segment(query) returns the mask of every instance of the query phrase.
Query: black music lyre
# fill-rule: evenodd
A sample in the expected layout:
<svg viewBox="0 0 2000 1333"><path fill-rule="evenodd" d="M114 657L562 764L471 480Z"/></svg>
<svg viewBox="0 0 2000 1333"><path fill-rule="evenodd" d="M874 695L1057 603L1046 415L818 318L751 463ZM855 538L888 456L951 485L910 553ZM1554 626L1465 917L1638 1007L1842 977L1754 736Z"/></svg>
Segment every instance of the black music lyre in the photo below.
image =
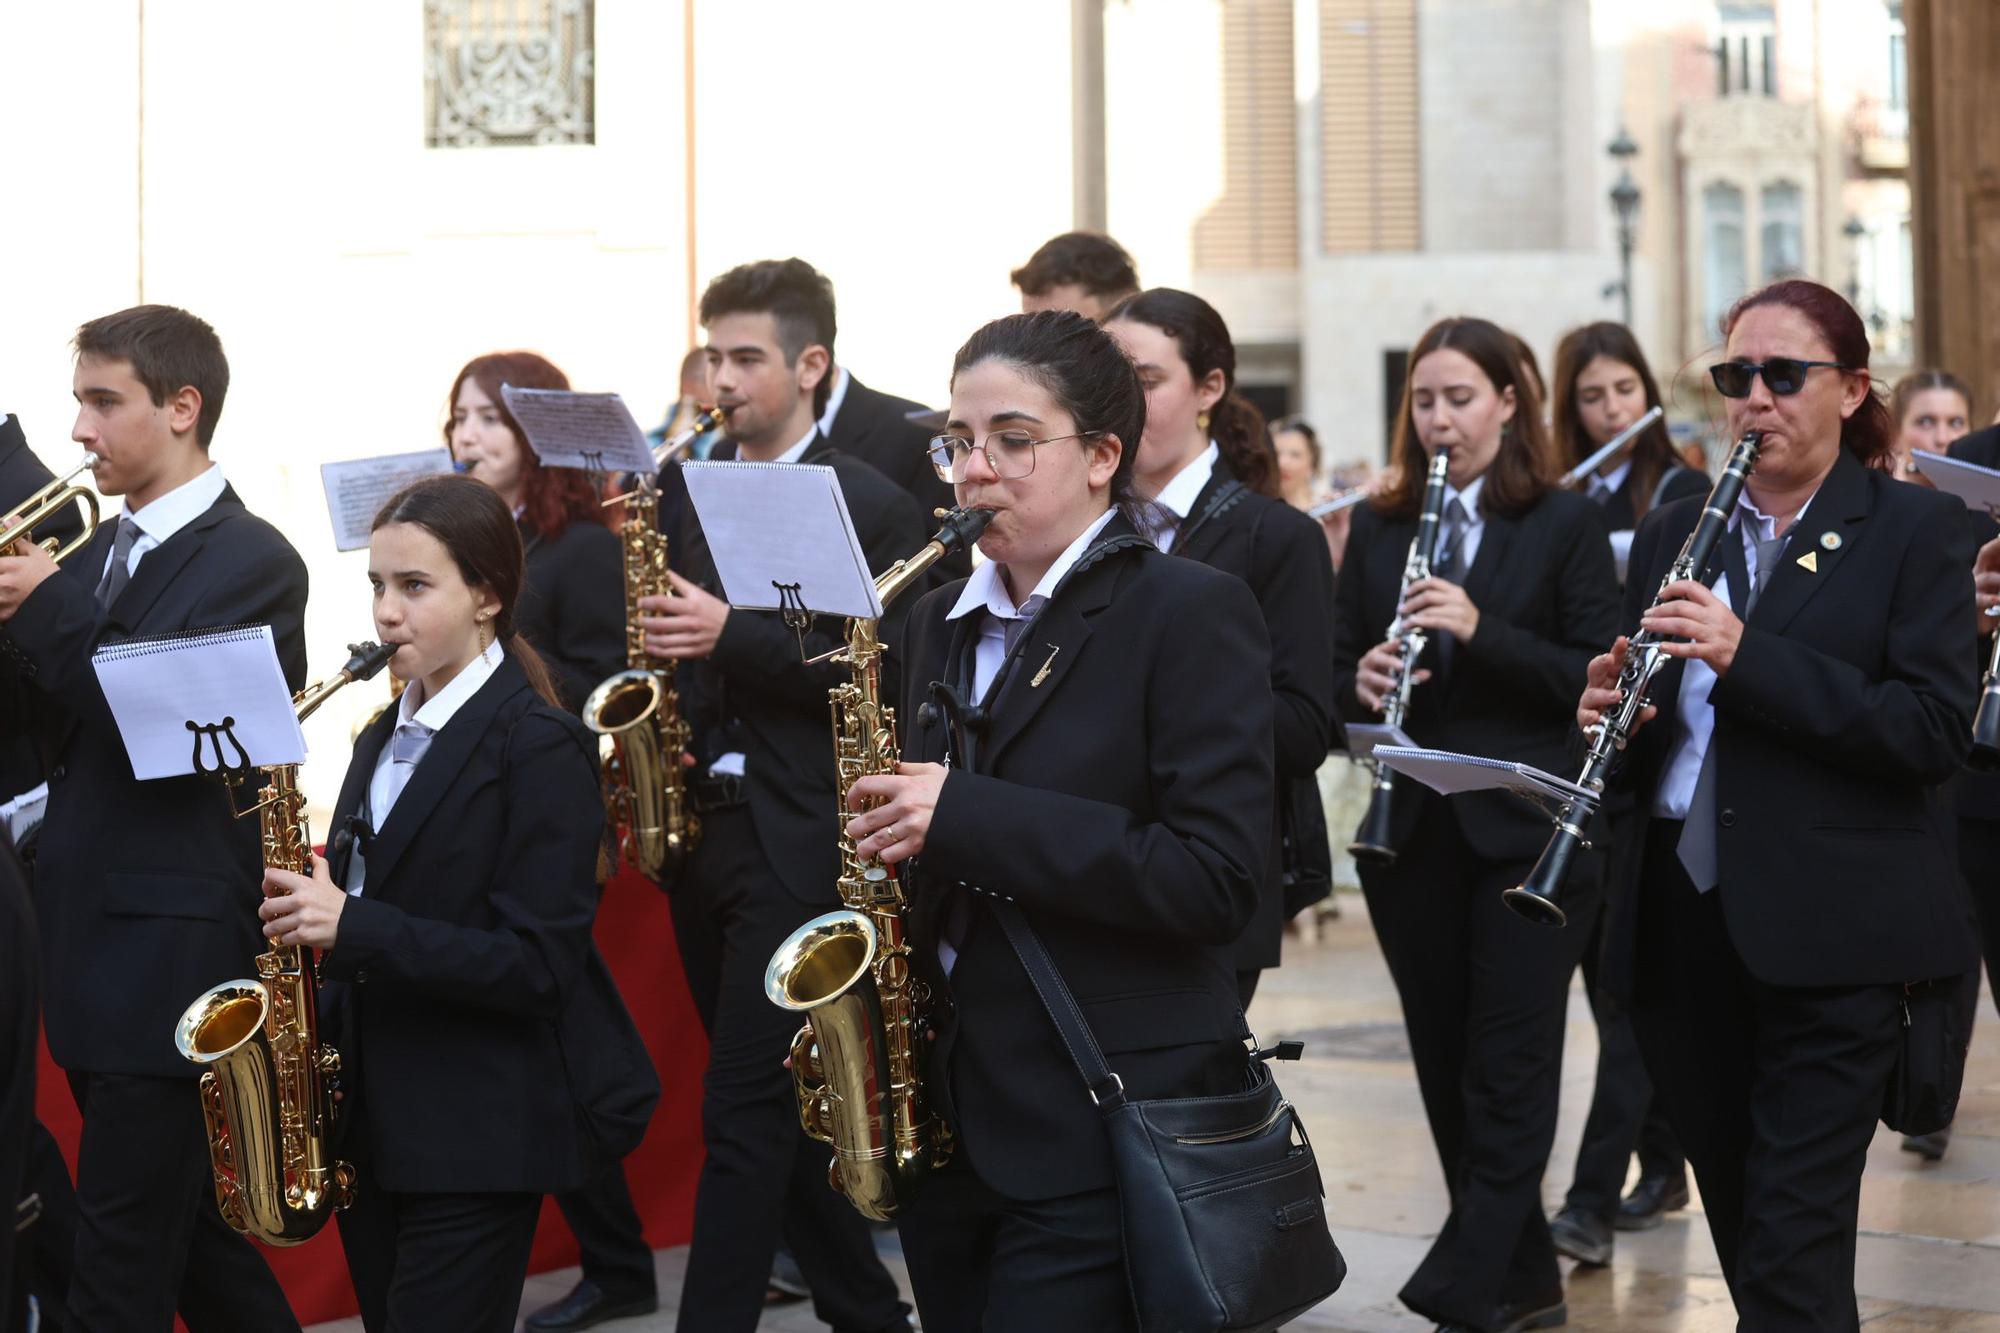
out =
<svg viewBox="0 0 2000 1333"><path fill-rule="evenodd" d="M802 660L805 656L804 637L811 625L812 616L804 602L801 583L785 584L772 579L772 585L779 595L779 610L782 623L793 631L798 640Z"/></svg>
<svg viewBox="0 0 2000 1333"><path fill-rule="evenodd" d="M206 776L218 778L233 785L246 778L252 766L247 752L233 732L234 716L225 716L221 723L199 723L188 719L184 725L194 736L192 762L196 771ZM237 763L227 763L224 750L224 741L237 753ZM212 754L214 763L205 762L204 750Z"/></svg>

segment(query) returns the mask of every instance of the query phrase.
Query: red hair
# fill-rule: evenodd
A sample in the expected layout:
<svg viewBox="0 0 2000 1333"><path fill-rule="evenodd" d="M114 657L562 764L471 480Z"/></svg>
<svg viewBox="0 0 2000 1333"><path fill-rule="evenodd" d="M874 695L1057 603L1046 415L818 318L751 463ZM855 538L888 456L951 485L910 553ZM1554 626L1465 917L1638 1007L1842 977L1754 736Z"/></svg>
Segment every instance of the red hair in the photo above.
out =
<svg viewBox="0 0 2000 1333"><path fill-rule="evenodd" d="M1745 312L1758 306L1775 305L1791 308L1813 325L1831 351L1834 359L1852 372L1868 375L1871 348L1864 322L1850 303L1835 290L1811 280L1794 278L1775 282L1738 300L1725 316L1722 328L1725 341ZM1840 443L1865 466L1887 468L1900 423L1892 423L1889 410L1871 384L1859 408L1842 422Z"/></svg>
<svg viewBox="0 0 2000 1333"><path fill-rule="evenodd" d="M522 520L530 531L548 540L557 537L574 521L605 523L598 486L588 474L571 468L544 468L503 400L502 384L523 388L568 390L571 386L565 374L549 360L531 351L489 353L469 361L455 377L447 398L444 438L449 451L453 432L451 417L461 388L468 379L473 380L494 405L502 421L513 434L522 453Z"/></svg>

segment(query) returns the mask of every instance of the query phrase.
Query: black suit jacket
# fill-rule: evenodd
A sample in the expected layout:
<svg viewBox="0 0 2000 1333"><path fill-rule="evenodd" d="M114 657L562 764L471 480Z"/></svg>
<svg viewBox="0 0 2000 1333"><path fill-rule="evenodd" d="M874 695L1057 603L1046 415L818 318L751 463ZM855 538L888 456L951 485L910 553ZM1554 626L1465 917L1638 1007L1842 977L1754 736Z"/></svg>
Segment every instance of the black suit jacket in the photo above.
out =
<svg viewBox="0 0 2000 1333"><path fill-rule="evenodd" d="M617 534L597 522L576 521L551 539L521 529L526 553L526 584L516 616L517 627L548 664L567 708L576 712L596 685L626 666L626 615L622 544Z"/></svg>
<svg viewBox="0 0 2000 1333"><path fill-rule="evenodd" d="M1967 752L1976 678L1971 609L1971 551L1957 500L1862 467L1844 452L1793 530L1776 571L1752 610L1731 668L1712 690L1718 814L1718 893L1731 940L1752 975L1769 985L1817 987L1906 982L1956 975L1974 962L1967 904L1942 840L1932 790L1955 773ZM1634 737L1616 779L1637 798L1632 838L1643 839L1675 732L1683 665L1674 663L1656 677L1648 696L1660 713ZM1623 624L1633 627L1695 524L1702 502L1685 499L1649 514L1635 537ZM1607 979L1616 991L1629 994L1635 949L1634 911L1619 911L1607 941ZM1616 895L1628 903L1637 881L1634 863ZM1797 563L1810 553L1816 571Z"/></svg>
<svg viewBox="0 0 2000 1333"><path fill-rule="evenodd" d="M1255 600L1240 580L1161 554L1116 518L1093 549L1125 537L1099 558L1087 553L1018 642L1014 668L998 682L969 764L936 711L921 713L932 681L955 681L968 690L981 613L947 621L961 582L930 593L916 606L909 627L904 756L915 762L958 757L945 781L912 887L911 933L917 964L941 999L930 1081L984 1181L1007 1196L1039 1200L1110 1184L1107 1137L1083 1083L1003 933L968 885L1014 898L1063 973L1108 1060L1133 1098L1202 1095L1241 1087L1245 1033L1233 977L1217 953L1243 932L1264 881L1273 788L1269 645ZM943 915L968 893L972 916L948 982L936 952Z"/></svg>
<svg viewBox="0 0 2000 1333"><path fill-rule="evenodd" d="M1655 485L1661 504L1688 497L1707 495L1711 482L1701 471L1676 463ZM1614 532L1633 529L1636 525L1635 504L1631 491L1632 476L1629 472L1618 489L1602 502L1603 512L1607 528Z"/></svg>
<svg viewBox="0 0 2000 1333"><path fill-rule="evenodd" d="M1949 785L1950 800L1960 818L1987 821L2000 821L2000 773L1980 773L1967 768L1957 774ZM1948 450L1949 456L1986 467L2000 469L2000 425L1973 432L1953 443ZM2000 525L1986 515L1965 508L1963 521L1969 533L1976 554L1978 547L2000 535ZM1991 656L1991 636L1983 640L1977 661L1978 669L1983 673Z"/></svg>
<svg viewBox="0 0 2000 1333"><path fill-rule="evenodd" d="M516 660L510 656L436 735L365 853L366 888L342 910L335 947L323 958L324 1002L349 1084L342 1133L363 1135L374 1181L396 1192L559 1191L583 1183L583 1133L567 1076L559 1023L585 975L598 899L595 874L604 818L592 738L577 720L535 696ZM362 810L377 762L398 718L391 707L359 737L334 816L337 830ZM353 840L340 838L329 868L344 885Z"/></svg>
<svg viewBox="0 0 2000 1333"><path fill-rule="evenodd" d="M25 876L4 831L0 829L0 1217L12 1221L16 1204L29 1191L28 1168L36 1099L39 1018L38 961L35 943L36 930ZM16 1245L10 1234L0 1246L0 1322L9 1326L23 1299L15 1274Z"/></svg>
<svg viewBox="0 0 2000 1333"><path fill-rule="evenodd" d="M1315 773L1331 749L1343 742L1335 714L1332 661L1334 581L1321 526L1289 505L1242 488L1219 460L1209 481L1197 497L1170 550L1243 579L1257 599L1271 644L1275 768L1281 804L1295 783L1315 784ZM1231 950L1231 961L1239 971L1279 965L1285 916L1277 808L1275 803L1266 878L1253 921Z"/></svg>
<svg viewBox="0 0 2000 1333"><path fill-rule="evenodd" d="M845 622L838 617L816 616L802 643L776 612L732 610L710 659L682 663L676 676L685 714L694 730L694 752L703 765L732 750L745 754L745 784L752 818L767 858L788 890L803 904L834 904L838 870L835 773L828 693L850 677L846 668L831 662L803 663L844 645ZM878 573L921 549L936 527L913 499L871 466L815 440L799 463L833 467L871 570ZM669 546L677 570L712 594L726 597L693 504L679 503L680 530ZM885 697L895 697L902 623L912 602L890 605L879 630L885 647L883 686ZM676 464L661 475L664 514L668 494L687 494ZM713 458L733 458L734 444L723 444Z"/></svg>
<svg viewBox="0 0 2000 1333"><path fill-rule="evenodd" d="M145 557L107 614L94 598L117 525L103 524L89 544L29 596L0 638L32 685L29 722L56 729L48 811L37 841L36 888L44 948L46 1028L52 1053L67 1069L191 1078L198 1071L177 1054L173 1024L201 990L247 971L263 946L256 906L261 902L262 855L257 818L236 819L226 789L198 775L138 783L89 659L96 646L127 639L239 624L269 623L288 683L296 690L304 683L307 570L283 536L226 489L215 504Z"/></svg>
<svg viewBox="0 0 2000 1333"><path fill-rule="evenodd" d="M1578 493L1556 489L1518 517L1490 513L1463 587L1481 615L1473 640L1456 645L1448 674L1416 685L1403 729L1420 745L1530 764L1567 777L1575 763L1569 739L1590 659L1607 648L1616 634L1619 589L1600 506ZM1357 507L1338 586L1334 657L1338 706L1347 722L1379 721L1355 693L1356 666L1363 653L1382 641L1393 618L1416 519L1386 521L1371 505ZM1491 791L1449 798L1465 838L1480 856L1492 859L1533 859L1549 838L1549 823L1537 810L1509 793ZM1404 846L1428 801L1444 799L1412 780L1397 783L1392 839ZM1439 655L1435 634L1420 665L1436 667Z"/></svg>
<svg viewBox="0 0 2000 1333"><path fill-rule="evenodd" d="M847 391L826 435L829 447L870 464L921 503L927 516L936 508L954 505L953 487L938 477L925 452L933 430L910 420L909 413L929 411L924 405L874 390L862 383L849 370Z"/></svg>
<svg viewBox="0 0 2000 1333"><path fill-rule="evenodd" d="M11 416L0 422L0 518L16 512L22 501L54 480L54 475L29 448L18 418ZM0 802L29 789L44 781L50 757L42 751L36 735L24 728L0 728ZM53 537L65 545L81 530L82 522L76 506L70 505L34 530L37 541ZM16 694L9 704L0 704L0 714L26 715L28 703L18 692L26 688L17 675L0 674L0 691Z"/></svg>

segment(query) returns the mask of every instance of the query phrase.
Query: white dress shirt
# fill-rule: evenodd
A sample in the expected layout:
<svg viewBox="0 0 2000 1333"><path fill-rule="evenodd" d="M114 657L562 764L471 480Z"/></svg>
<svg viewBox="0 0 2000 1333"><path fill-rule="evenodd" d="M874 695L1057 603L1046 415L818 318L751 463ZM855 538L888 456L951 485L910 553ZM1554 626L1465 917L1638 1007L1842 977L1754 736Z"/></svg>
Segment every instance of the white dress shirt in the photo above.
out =
<svg viewBox="0 0 2000 1333"><path fill-rule="evenodd" d="M1629 455L1625 461L1609 472L1600 471L1591 477L1588 487L1588 493L1592 499L1608 500L1622 486L1632 470L1633 461Z"/></svg>
<svg viewBox="0 0 2000 1333"><path fill-rule="evenodd" d="M850 383L850 377L843 367L836 365L834 369L834 380L830 389L826 407L816 423L818 430L830 438L833 424L842 405Z"/></svg>
<svg viewBox="0 0 2000 1333"><path fill-rule="evenodd" d="M1055 560L1027 598L1017 607L1008 593L999 562L988 561L974 569L946 619L954 621L983 608L987 613L976 648L973 689L975 699L985 699L1006 657L1005 634L1007 622L1032 619L1065 576L1109 522L1116 511L1109 509L1088 526Z"/></svg>
<svg viewBox="0 0 2000 1333"><path fill-rule="evenodd" d="M1706 662L1692 658L1687 659L1678 694L1678 709L1673 738L1651 812L1658 818L1686 819L1714 727L1714 709L1709 697L1719 677ZM1758 542L1772 540L1777 535L1775 520L1758 510L1745 491L1738 499L1734 528L1743 544L1747 574L1754 584L1759 570ZM1734 611L1734 599L1726 570L1712 587L1717 598ZM1801 523L1810 501L1793 520L1794 529Z"/></svg>
<svg viewBox="0 0 2000 1333"><path fill-rule="evenodd" d="M1169 550L1190 513L1193 505L1209 482L1219 455L1219 447L1212 439L1207 448L1186 464L1161 490L1153 502L1159 512L1152 530L1148 534L1163 553Z"/></svg>
<svg viewBox="0 0 2000 1333"><path fill-rule="evenodd" d="M1454 488L1447 482L1445 492L1445 506L1439 529L1440 544L1437 553L1440 562L1451 553L1442 543L1451 525L1449 514L1451 502L1455 499L1460 503L1466 516L1459 545L1463 553L1463 570L1468 574L1476 557L1486 521L1478 506L1485 479L1483 472L1463 492Z"/></svg>
<svg viewBox="0 0 2000 1333"><path fill-rule="evenodd" d="M135 573L143 556L166 541L213 506L226 489L227 483L219 465L213 463L201 474L134 511L130 508L129 499L121 512L121 518L130 518L140 532L131 545L127 563L127 577ZM98 582L110 571L112 554L108 552Z"/></svg>
<svg viewBox="0 0 2000 1333"><path fill-rule="evenodd" d="M409 730L426 729L433 735L442 730L460 708L490 679L505 657L497 638L455 675L435 697L426 699L422 680L411 681L398 700L398 722L380 751L368 790L366 813L371 828L378 831L385 825L396 802L418 764L396 761L393 756L395 736ZM360 895L365 883L365 863L359 844L353 850L344 886L349 895Z"/></svg>

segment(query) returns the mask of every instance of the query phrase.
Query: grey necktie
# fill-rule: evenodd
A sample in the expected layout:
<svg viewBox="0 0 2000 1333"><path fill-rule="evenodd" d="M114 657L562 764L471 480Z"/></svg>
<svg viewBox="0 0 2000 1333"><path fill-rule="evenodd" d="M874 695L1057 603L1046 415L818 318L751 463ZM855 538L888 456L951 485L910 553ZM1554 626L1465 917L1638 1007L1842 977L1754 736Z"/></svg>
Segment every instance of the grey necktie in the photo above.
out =
<svg viewBox="0 0 2000 1333"><path fill-rule="evenodd" d="M1469 516L1459 497L1453 497L1447 503L1438 550L1439 557L1433 572L1439 577L1454 583L1462 583L1467 563L1464 558L1465 537L1469 526Z"/></svg>
<svg viewBox="0 0 2000 1333"><path fill-rule="evenodd" d="M139 527L130 515L122 515L119 521L111 559L97 589L97 600L102 607L109 610L129 581L132 549L141 533Z"/></svg>
<svg viewBox="0 0 2000 1333"><path fill-rule="evenodd" d="M1676 852L1698 893L1707 893L1715 887L1719 879L1717 845L1718 812L1716 802L1717 773L1715 736L1712 729ZM1751 588L1739 616L1746 623L1756 603L1774 575L1787 537L1782 535L1771 539L1756 539L1757 567L1750 575ZM1740 532L1732 531L1724 539L1741 542Z"/></svg>
<svg viewBox="0 0 2000 1333"><path fill-rule="evenodd" d="M1614 488L1601 476L1593 475L1590 479L1588 490L1589 497L1596 501L1601 505L1607 504L1615 493Z"/></svg>
<svg viewBox="0 0 2000 1333"><path fill-rule="evenodd" d="M373 813L373 822L379 831L435 735L431 727L411 721L398 724L392 734L390 745L390 782L382 810Z"/></svg>

